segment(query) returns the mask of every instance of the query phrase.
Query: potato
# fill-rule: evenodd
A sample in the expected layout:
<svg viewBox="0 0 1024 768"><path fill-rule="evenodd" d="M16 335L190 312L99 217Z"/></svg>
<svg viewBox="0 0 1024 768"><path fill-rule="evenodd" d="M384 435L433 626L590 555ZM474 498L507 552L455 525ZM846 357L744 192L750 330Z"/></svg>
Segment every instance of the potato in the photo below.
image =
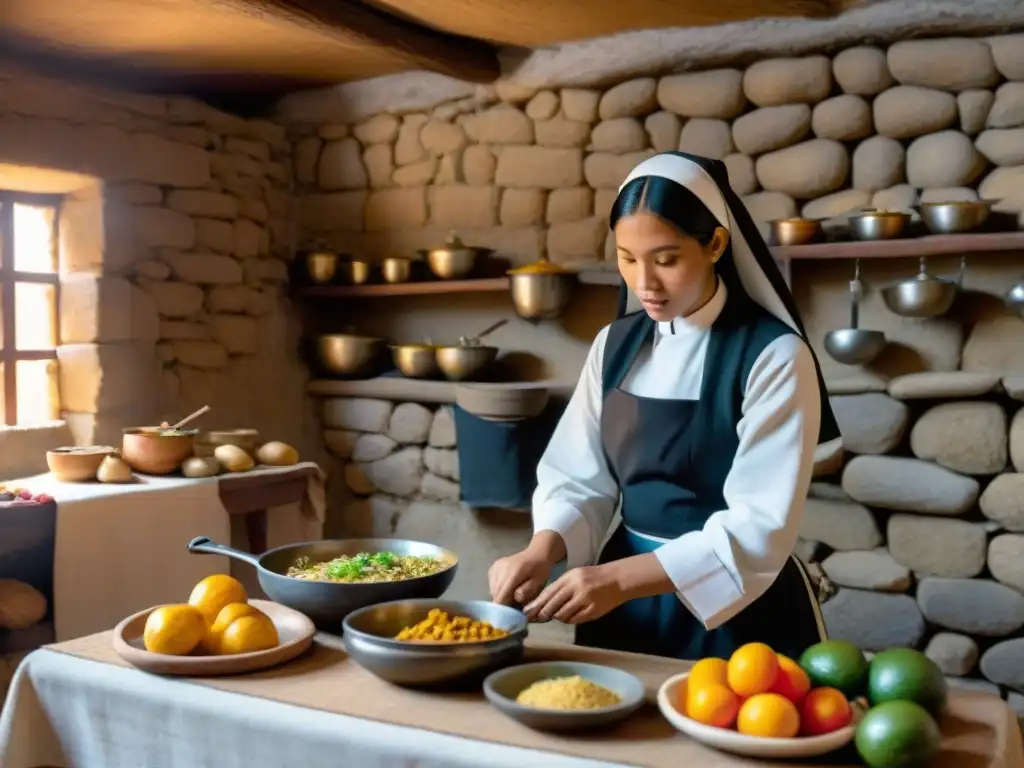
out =
<svg viewBox="0 0 1024 768"><path fill-rule="evenodd" d="M267 465L278 466L290 466L299 463L299 456L297 450L288 444L278 441L271 441L259 448L256 455L259 463Z"/></svg>
<svg viewBox="0 0 1024 768"><path fill-rule="evenodd" d="M251 470L255 465L254 459L247 453L239 447L232 445L221 445L216 448L214 452L214 456L223 468L229 472L245 472Z"/></svg>
<svg viewBox="0 0 1024 768"><path fill-rule="evenodd" d="M220 471L220 463L215 457L191 457L183 462L181 469L184 476L190 478L203 478L216 476Z"/></svg>

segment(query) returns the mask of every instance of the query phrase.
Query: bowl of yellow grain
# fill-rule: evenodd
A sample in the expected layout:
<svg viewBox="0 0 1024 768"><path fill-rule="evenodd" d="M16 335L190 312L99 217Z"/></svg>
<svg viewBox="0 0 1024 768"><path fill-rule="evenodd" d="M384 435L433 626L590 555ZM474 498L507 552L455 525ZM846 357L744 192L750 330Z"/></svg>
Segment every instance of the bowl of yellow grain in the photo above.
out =
<svg viewBox="0 0 1024 768"><path fill-rule="evenodd" d="M551 661L519 665L494 672L484 680L484 694L489 702L506 715L531 728L548 731L580 730L606 726L625 719L641 707L645 699L644 685L633 675L612 667L572 661Z"/></svg>
<svg viewBox="0 0 1024 768"><path fill-rule="evenodd" d="M343 621L343 639L350 658L375 675L394 684L413 687L423 687L460 682L481 681L487 674L521 660L528 627L527 617L517 609L489 602L436 599L408 599L375 604L350 613Z"/></svg>

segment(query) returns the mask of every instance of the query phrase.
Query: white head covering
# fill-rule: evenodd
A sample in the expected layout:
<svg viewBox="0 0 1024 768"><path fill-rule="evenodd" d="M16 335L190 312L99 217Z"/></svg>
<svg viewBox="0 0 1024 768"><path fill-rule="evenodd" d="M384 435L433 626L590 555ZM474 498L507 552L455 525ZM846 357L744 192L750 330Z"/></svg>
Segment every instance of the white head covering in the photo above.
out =
<svg viewBox="0 0 1024 768"><path fill-rule="evenodd" d="M741 228L737 224L721 190L709 173L699 164L682 155L673 153L662 153L644 160L631 171L619 188L620 194L624 187L637 178L654 176L664 178L683 186L696 196L729 233L734 263L744 289L750 297L770 313L802 335L802 330L769 280L754 254Z"/></svg>
<svg viewBox="0 0 1024 768"><path fill-rule="evenodd" d="M672 152L655 155L643 161L633 169L619 188L619 192L635 179L646 177L661 177L688 189L730 234L730 246L733 263L743 289L754 302L791 328L809 344L794 301L770 252L748 213L733 190L729 187L724 164L706 158ZM815 356L822 405L819 444L823 446L841 446L838 425L831 408L820 367ZM623 302L620 293L620 310L635 311L639 306L630 306L629 301L639 303L630 291L628 300ZM721 183L715 181L712 171L720 175Z"/></svg>

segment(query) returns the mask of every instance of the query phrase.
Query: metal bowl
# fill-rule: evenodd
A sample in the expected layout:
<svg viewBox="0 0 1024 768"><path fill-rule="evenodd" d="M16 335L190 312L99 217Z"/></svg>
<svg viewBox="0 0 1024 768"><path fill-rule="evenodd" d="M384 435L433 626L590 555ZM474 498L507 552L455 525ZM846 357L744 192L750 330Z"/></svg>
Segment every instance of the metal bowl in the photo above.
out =
<svg viewBox="0 0 1024 768"><path fill-rule="evenodd" d="M360 336L351 334L327 334L316 337L316 354L318 362L326 372L337 376L358 378L370 377L378 373L386 359L387 351L387 342L382 338Z"/></svg>
<svg viewBox="0 0 1024 768"><path fill-rule="evenodd" d="M847 365L865 365L873 361L886 347L886 337L881 331L860 329L840 329L831 331L825 335L824 345L827 352L834 360Z"/></svg>
<svg viewBox="0 0 1024 768"><path fill-rule="evenodd" d="M307 615L320 629L334 633L339 631L346 616L364 607L396 600L440 597L452 583L457 570L457 558L452 552L428 543L407 540L382 538L325 540L286 545L272 549L258 556L216 543L206 537L197 537L187 544L191 553L223 555L249 564L256 568L260 586L268 598ZM299 579L288 576L287 571L302 557L321 563L343 555L351 556L364 552L385 552L404 555L431 556L452 563L448 568L427 576L399 581L367 583L342 583Z"/></svg>
<svg viewBox="0 0 1024 768"><path fill-rule="evenodd" d="M324 250L310 251L305 257L306 274L312 283L320 285L332 282L339 273L339 255L333 252Z"/></svg>
<svg viewBox="0 0 1024 768"><path fill-rule="evenodd" d="M406 377L420 379L429 379L437 377L441 372L437 362L436 350L434 346L423 344L410 344L408 345L392 345L391 352L393 361L397 369Z"/></svg>
<svg viewBox="0 0 1024 768"><path fill-rule="evenodd" d="M903 317L925 319L943 315L950 309L957 295L958 287L955 282L923 274L887 287L882 290L883 299L887 307L896 314Z"/></svg>
<svg viewBox="0 0 1024 768"><path fill-rule="evenodd" d="M569 303L578 282L576 276L569 273L510 274L511 295L515 311L519 317L531 321L551 320L559 317Z"/></svg>
<svg viewBox="0 0 1024 768"><path fill-rule="evenodd" d="M956 201L937 203L923 203L919 206L921 218L928 230L936 234L953 234L966 232L974 230L985 224L991 214L992 202L988 201Z"/></svg>
<svg viewBox="0 0 1024 768"><path fill-rule="evenodd" d="M1004 300L1006 307L1024 317L1024 280L1014 285L1006 294Z"/></svg>
<svg viewBox="0 0 1024 768"><path fill-rule="evenodd" d="M343 282L354 285L361 285L369 282L373 272L373 265L368 261L356 259L357 260L349 260L340 262L339 267Z"/></svg>
<svg viewBox="0 0 1024 768"><path fill-rule="evenodd" d="M383 260L381 267L382 275L385 282L391 284L407 282L410 278L412 269L412 263L410 259L401 257L390 257Z"/></svg>
<svg viewBox="0 0 1024 768"><path fill-rule="evenodd" d="M817 219L793 218L771 220L770 225L772 237L775 243L782 246L805 245L825 239L821 221Z"/></svg>
<svg viewBox="0 0 1024 768"><path fill-rule="evenodd" d="M526 726L539 730L558 732L578 730L607 726L624 719L640 708L645 700L644 684L634 675L612 667L572 661L552 661L520 665L492 673L484 682L484 694L490 703L505 714ZM621 701L613 706L584 710L559 710L533 707L520 704L516 701L517 695L538 681L571 676L579 676L617 694Z"/></svg>
<svg viewBox="0 0 1024 768"><path fill-rule="evenodd" d="M849 216L851 229L859 240L875 240L894 239L903 236L912 219L912 215L908 212L898 211L870 211Z"/></svg>
<svg viewBox="0 0 1024 768"><path fill-rule="evenodd" d="M522 658L528 626L527 618L523 613L513 608L488 602L429 599L408 599L369 606L353 612L345 618L343 636L346 650L357 663L375 675L394 684L408 686L429 686L469 679L479 679L498 669L516 663ZM432 609L440 609L454 616L463 616L480 621L486 621L508 633L506 637L494 640L463 643L412 643L395 640L394 636L404 628L419 623Z"/></svg>
<svg viewBox="0 0 1024 768"><path fill-rule="evenodd" d="M437 347L435 356L438 367L447 379L451 381L462 381L472 378L495 360L499 351L497 347L477 345L458 345Z"/></svg>
<svg viewBox="0 0 1024 768"><path fill-rule="evenodd" d="M419 255L426 260L429 267L435 276L442 279L457 279L465 277L472 272L479 258L484 255L490 253L490 249L470 246L465 245L454 231L449 236L445 244L440 247L418 251Z"/></svg>

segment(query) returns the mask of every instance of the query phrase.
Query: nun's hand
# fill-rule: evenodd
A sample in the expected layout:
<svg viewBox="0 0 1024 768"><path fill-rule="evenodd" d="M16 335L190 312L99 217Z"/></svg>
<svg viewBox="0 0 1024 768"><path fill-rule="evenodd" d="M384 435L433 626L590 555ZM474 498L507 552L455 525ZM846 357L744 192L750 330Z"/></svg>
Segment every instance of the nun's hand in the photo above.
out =
<svg viewBox="0 0 1024 768"><path fill-rule="evenodd" d="M570 624L579 624L599 618L625 602L626 597L611 571L604 566L588 566L571 569L545 588L524 610L528 618L534 621L548 621L553 619Z"/></svg>

